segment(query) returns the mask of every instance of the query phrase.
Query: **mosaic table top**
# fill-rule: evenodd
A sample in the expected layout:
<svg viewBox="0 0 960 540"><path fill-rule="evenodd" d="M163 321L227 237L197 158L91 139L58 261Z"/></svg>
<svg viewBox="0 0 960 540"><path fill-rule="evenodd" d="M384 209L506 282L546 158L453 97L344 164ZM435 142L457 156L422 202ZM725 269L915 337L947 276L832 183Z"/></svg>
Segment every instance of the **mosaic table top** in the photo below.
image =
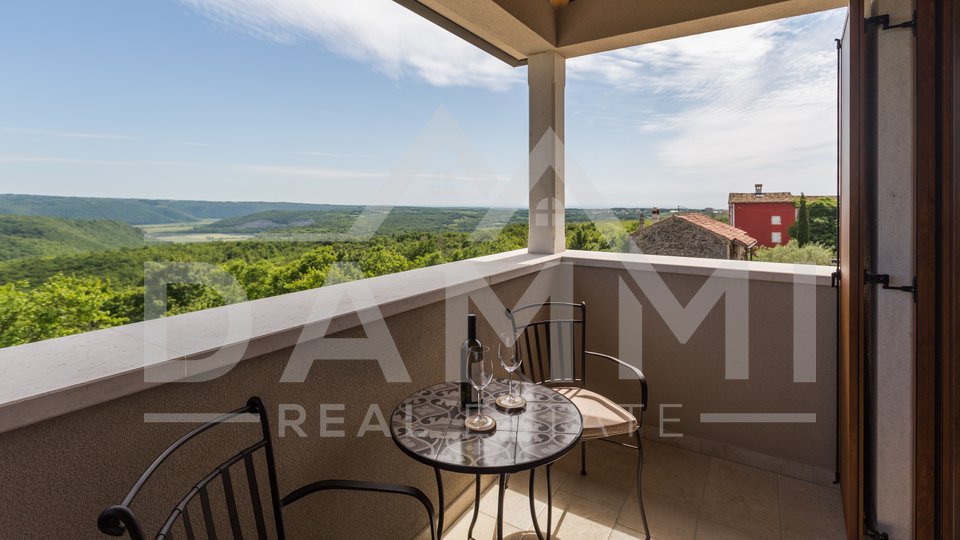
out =
<svg viewBox="0 0 960 540"><path fill-rule="evenodd" d="M419 390L402 401L394 411L391 420L391 435L402 451L419 461L444 470L476 474L496 474L516 472L552 463L574 448L582 433L582 416L570 400L547 387L526 382L514 381L514 388L528 401L524 411L510 413L502 412L495 407L496 397L507 392L507 379L495 379L484 393L484 414L493 417L498 425L493 433L477 433L466 430L464 420L475 413L475 407L463 412L459 402L459 386L455 383L442 383Z"/></svg>

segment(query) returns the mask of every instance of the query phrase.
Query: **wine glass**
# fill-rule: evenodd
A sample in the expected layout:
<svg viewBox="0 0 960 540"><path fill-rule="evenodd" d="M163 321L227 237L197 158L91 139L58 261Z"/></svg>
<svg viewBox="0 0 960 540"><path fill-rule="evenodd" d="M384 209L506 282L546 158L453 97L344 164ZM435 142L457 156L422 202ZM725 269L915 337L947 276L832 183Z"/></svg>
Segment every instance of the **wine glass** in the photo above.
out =
<svg viewBox="0 0 960 540"><path fill-rule="evenodd" d="M508 373L508 378L509 390L507 395L503 395L498 398L497 402L502 408L509 409L516 409L524 406L527 402L518 394L514 395L512 382L513 374L520 366L522 361L521 348L519 345L520 333L514 331L510 332L504 332L500 334L500 340L498 348L498 355L501 365Z"/></svg>
<svg viewBox="0 0 960 540"><path fill-rule="evenodd" d="M485 353L489 351L489 347L481 346L471 346L468 350L469 372L469 379L471 384L479 393L479 408L477 414L466 419L465 424L468 429L483 432L490 431L496 427L496 421L491 417L483 414L483 391L493 380L493 366L491 358Z"/></svg>

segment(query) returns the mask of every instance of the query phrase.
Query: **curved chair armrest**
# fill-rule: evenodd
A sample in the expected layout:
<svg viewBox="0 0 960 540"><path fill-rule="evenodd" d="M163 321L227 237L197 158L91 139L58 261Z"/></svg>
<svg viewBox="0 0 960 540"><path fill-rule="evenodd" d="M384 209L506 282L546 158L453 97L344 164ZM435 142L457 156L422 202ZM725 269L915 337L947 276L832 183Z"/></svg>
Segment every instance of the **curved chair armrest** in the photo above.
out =
<svg viewBox="0 0 960 540"><path fill-rule="evenodd" d="M603 359L617 364L631 371L637 378L641 386L641 409L646 411L648 403L648 386L644 375L640 369L612 356L600 353L589 351L585 351L585 355Z"/></svg>
<svg viewBox="0 0 960 540"><path fill-rule="evenodd" d="M297 501L311 494L322 491L337 490L360 491L397 494L412 497L418 500L427 512L432 539L436 539L436 529L433 504L424 492L412 486L362 481L333 479L314 482L301 487L283 497L281 503L284 507Z"/></svg>

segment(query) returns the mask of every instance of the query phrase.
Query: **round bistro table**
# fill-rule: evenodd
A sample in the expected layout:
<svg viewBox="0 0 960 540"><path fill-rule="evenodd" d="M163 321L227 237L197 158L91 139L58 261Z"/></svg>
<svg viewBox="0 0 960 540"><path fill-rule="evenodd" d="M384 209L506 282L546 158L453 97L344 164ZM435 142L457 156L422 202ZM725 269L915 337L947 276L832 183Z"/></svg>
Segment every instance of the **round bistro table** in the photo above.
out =
<svg viewBox="0 0 960 540"><path fill-rule="evenodd" d="M446 382L422 389L410 395L397 406L391 417L391 436L401 450L415 460L434 468L439 498L438 537L442 535L444 522L444 497L441 471L475 475L476 491L473 517L468 535L471 539L479 510L481 474L499 475L497 534L500 540L503 536L503 504L507 475L522 471L530 470L530 509L538 539L543 538L535 512L534 474L537 467L546 466L548 508L547 539L550 535L552 515L552 497L550 485L550 465L576 447L582 434L583 422L580 412L570 400L547 387L527 382L514 381L514 388L528 401L525 410L512 413L502 412L495 407L496 397L507 392L507 379L495 379L484 392L484 414L491 416L498 422L493 433L476 433L465 429L464 420L477 411L473 406L465 412L459 404L459 384Z"/></svg>

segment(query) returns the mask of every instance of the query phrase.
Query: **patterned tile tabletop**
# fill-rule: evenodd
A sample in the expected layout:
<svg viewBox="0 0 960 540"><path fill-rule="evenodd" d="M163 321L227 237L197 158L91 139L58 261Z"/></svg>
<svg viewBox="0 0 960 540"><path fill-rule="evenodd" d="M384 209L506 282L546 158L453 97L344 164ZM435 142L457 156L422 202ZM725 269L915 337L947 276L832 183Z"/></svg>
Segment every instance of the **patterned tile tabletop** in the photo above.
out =
<svg viewBox="0 0 960 540"><path fill-rule="evenodd" d="M578 442L582 429L582 418L578 410L568 399L548 388L527 382L513 382L527 402L526 408L521 412L505 413L495 407L496 397L507 392L507 380L495 379L484 393L484 413L497 421L496 431L489 433L477 433L466 430L464 420L475 412L474 407L466 412L461 409L459 401L459 386L455 383L441 383L415 392L398 405L391 418L391 434L401 449L422 462L444 469L481 474L517 471L549 463L563 455Z"/></svg>

